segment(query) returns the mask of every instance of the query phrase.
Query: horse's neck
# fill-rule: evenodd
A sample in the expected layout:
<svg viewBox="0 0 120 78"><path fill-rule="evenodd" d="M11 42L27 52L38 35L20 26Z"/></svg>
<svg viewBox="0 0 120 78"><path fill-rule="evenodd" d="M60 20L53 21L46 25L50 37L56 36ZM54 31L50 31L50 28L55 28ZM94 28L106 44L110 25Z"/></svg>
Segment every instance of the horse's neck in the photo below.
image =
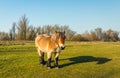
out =
<svg viewBox="0 0 120 78"><path fill-rule="evenodd" d="M55 41L50 35L50 45L53 45L54 47L58 47L58 43L56 39Z"/></svg>

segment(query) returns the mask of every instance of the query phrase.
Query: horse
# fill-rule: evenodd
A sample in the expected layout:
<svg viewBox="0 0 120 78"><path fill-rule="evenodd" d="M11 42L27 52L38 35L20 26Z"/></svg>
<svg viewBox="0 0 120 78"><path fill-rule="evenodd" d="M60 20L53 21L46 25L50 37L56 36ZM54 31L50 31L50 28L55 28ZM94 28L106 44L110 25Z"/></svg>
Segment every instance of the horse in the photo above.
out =
<svg viewBox="0 0 120 78"><path fill-rule="evenodd" d="M44 34L38 35L35 39L35 44L37 48L39 56L39 61L41 65L45 65L44 57L44 53L48 54L47 55L47 61L46 65L47 63L47 68L50 69L51 69L51 63L52 53L56 54L55 55L54 60L54 64L55 68L59 68L58 61L59 56L61 52L61 50L64 50L65 49L65 45L63 44L65 44L65 40L66 36L65 37L65 32L66 31L62 32L55 31L54 33L50 35Z"/></svg>

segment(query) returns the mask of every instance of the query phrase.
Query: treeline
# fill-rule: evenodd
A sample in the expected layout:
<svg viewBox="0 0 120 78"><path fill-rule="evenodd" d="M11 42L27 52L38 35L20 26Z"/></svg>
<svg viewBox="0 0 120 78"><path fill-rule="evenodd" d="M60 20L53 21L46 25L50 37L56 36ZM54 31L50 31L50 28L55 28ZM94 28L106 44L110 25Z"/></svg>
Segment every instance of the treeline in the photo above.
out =
<svg viewBox="0 0 120 78"><path fill-rule="evenodd" d="M12 25L12 27L8 33L4 32L0 32L0 40L11 40L9 41L18 40L34 40L37 35L42 34L48 34L49 35L55 32L56 31L61 31L61 32L65 31L66 33L66 38L67 36L66 40L71 40L73 36L74 36L76 32L70 29L69 26L65 25L56 25L58 24L54 25L47 25L35 27L31 25L29 25L29 23L28 19L25 15L23 16L22 16L18 22L14 22Z"/></svg>
<svg viewBox="0 0 120 78"><path fill-rule="evenodd" d="M120 40L119 36L119 32L115 31L111 29L110 29L106 31L104 31L100 28L96 28L95 30L90 32L86 32L82 34L78 34L74 35L73 40L80 41L114 41L115 42Z"/></svg>
<svg viewBox="0 0 120 78"><path fill-rule="evenodd" d="M44 34L44 33L49 35L55 32L56 31L61 31L61 32L65 31L66 33L66 40L75 41L118 41L120 40L119 37L119 32L115 31L110 29L106 31L104 31L100 28L96 28L96 29L90 32L86 32L82 34L78 34L74 31L71 29L70 29L68 25L47 25L35 27L31 25L29 25L29 22L27 17L26 16L25 14L24 16L22 16L18 22L14 22L12 25L12 27L8 33L4 32L0 32L0 40L7 40L11 41L18 40L34 40L36 36L40 34Z"/></svg>

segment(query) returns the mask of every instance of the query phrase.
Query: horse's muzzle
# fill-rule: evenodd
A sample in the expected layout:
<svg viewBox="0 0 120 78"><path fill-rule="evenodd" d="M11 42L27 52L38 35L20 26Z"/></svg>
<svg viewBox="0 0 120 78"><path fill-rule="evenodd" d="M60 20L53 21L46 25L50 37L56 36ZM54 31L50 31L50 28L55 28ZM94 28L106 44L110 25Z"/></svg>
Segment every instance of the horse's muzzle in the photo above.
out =
<svg viewBox="0 0 120 78"><path fill-rule="evenodd" d="M66 47L61 47L61 50L64 50L65 48Z"/></svg>

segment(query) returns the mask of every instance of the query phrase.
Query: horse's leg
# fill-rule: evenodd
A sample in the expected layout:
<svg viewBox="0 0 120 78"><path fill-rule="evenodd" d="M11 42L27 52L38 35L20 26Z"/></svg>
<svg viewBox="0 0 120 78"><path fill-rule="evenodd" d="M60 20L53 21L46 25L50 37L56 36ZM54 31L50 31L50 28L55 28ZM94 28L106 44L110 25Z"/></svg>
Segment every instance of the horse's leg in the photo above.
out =
<svg viewBox="0 0 120 78"><path fill-rule="evenodd" d="M44 52L43 52L38 49L39 57L39 61L41 65L44 65L45 64L44 57Z"/></svg>
<svg viewBox="0 0 120 78"><path fill-rule="evenodd" d="M43 65L45 65L44 56L44 52L41 52L41 57L40 58L42 66Z"/></svg>
<svg viewBox="0 0 120 78"><path fill-rule="evenodd" d="M54 65L56 68L59 68L58 63L59 54L61 53L58 52L56 53L55 54Z"/></svg>
<svg viewBox="0 0 120 78"><path fill-rule="evenodd" d="M49 52L47 54L47 66L49 70L51 67L51 60L52 54L53 53Z"/></svg>

